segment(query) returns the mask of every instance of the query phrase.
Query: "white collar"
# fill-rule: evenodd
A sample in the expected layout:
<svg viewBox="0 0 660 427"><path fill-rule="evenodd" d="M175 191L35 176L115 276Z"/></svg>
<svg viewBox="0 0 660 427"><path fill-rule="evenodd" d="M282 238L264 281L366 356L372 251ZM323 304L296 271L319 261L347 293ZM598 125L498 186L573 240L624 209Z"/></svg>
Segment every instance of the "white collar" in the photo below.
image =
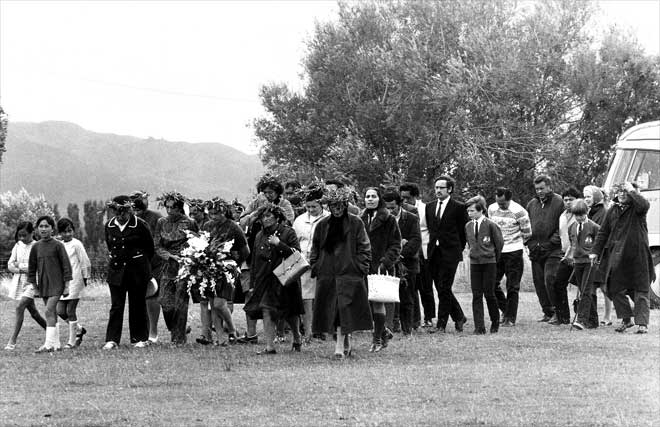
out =
<svg viewBox="0 0 660 427"><path fill-rule="evenodd" d="M136 228L137 226L138 221L136 216L135 215L131 215L131 216L127 222L123 225L119 224L116 217L114 217L109 221L108 226L110 228L116 227L119 228L120 232L123 232L126 227L132 228ZM131 225L131 220L133 220L133 222Z"/></svg>

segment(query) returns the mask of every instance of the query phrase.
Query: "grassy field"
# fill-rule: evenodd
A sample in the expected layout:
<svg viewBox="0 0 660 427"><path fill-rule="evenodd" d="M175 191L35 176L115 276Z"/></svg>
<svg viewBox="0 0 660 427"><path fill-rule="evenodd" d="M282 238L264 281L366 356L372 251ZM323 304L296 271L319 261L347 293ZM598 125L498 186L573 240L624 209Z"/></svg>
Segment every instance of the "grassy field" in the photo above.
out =
<svg viewBox="0 0 660 427"><path fill-rule="evenodd" d="M465 333L429 334L420 332L408 340L397 336L382 354L368 354L370 336L366 333L356 334L356 356L344 361L332 361L333 341L312 343L300 353L290 353L290 342L281 344L277 356L256 356L259 346L209 347L193 344L174 349L165 344L137 350L126 345L127 329L120 350L109 352L102 351L109 301L106 287L90 287L80 305L79 316L89 331L81 348L43 356L32 353L43 341L43 333L28 316L14 352L0 352L0 425L283 425L362 425L465 425L570 426L591 425L644 426L658 420L660 409L660 311L652 311L649 335L618 334L610 327L580 332L535 322L540 313L534 293L522 293L519 321L515 328L502 328L498 335L472 336L473 323L469 322ZM14 301L0 299L0 339L5 346L13 320ZM199 331L198 306L190 306L191 342ZM457 295L470 319L470 293ZM244 326L244 315L239 305L234 316L241 330ZM161 320L161 336L168 336Z"/></svg>

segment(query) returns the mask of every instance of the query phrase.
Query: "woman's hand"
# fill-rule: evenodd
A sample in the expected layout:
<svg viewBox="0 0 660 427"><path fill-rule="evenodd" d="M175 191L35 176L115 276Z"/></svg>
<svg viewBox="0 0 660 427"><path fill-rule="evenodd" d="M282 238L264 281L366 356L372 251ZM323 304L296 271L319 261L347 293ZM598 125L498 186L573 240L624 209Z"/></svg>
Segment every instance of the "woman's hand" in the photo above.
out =
<svg viewBox="0 0 660 427"><path fill-rule="evenodd" d="M280 242L280 241L279 237L273 234L268 237L268 243L275 246L279 244Z"/></svg>

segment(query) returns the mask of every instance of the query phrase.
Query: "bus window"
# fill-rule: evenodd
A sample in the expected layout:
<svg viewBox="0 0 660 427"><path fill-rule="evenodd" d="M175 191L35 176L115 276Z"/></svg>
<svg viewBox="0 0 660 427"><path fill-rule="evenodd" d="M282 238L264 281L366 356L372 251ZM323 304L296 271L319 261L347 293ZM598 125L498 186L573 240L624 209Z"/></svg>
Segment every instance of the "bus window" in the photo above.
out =
<svg viewBox="0 0 660 427"><path fill-rule="evenodd" d="M624 182L630 168L631 163L633 159L635 152L634 150L617 150L615 157L612 164L610 168L611 173L613 174L609 185L614 185L619 184ZM606 190L608 191L611 189L607 188Z"/></svg>
<svg viewBox="0 0 660 427"><path fill-rule="evenodd" d="M660 152L656 151L644 151L638 150L635 157L632 167L629 172L626 181L635 182L639 185L640 190L653 190L660 189Z"/></svg>

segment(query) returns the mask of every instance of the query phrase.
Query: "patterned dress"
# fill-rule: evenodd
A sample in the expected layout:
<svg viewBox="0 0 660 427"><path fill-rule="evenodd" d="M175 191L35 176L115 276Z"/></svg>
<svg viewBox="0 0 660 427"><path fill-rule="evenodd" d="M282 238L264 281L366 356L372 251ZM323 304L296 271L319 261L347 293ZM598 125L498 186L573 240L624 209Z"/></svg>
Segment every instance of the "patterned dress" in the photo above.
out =
<svg viewBox="0 0 660 427"><path fill-rule="evenodd" d="M163 267L160 279L159 301L163 311L163 315L166 325L171 332L171 339L173 343L182 344L186 342L186 329L189 299L186 282L176 279L179 268L179 262L172 256L180 256L181 250L187 246L186 230L198 232L195 221L184 215L159 218L154 235L155 252L163 261Z"/></svg>

